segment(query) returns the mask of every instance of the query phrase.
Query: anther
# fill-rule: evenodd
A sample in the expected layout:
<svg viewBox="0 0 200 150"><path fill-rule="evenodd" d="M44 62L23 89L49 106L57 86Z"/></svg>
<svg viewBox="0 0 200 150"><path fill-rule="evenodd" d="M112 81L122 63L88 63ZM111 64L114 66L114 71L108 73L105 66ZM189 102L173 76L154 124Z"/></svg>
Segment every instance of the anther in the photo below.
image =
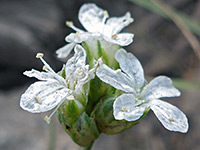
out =
<svg viewBox="0 0 200 150"><path fill-rule="evenodd" d="M112 36L113 39L117 37L117 34L115 34L113 35Z"/></svg>
<svg viewBox="0 0 200 150"><path fill-rule="evenodd" d="M167 119L171 122L175 122L176 121L172 118Z"/></svg>
<svg viewBox="0 0 200 150"><path fill-rule="evenodd" d="M49 69L44 65L42 69L46 71L47 70Z"/></svg>
<svg viewBox="0 0 200 150"><path fill-rule="evenodd" d="M36 101L40 104L42 103L42 99L40 97L36 96L34 97Z"/></svg>
<svg viewBox="0 0 200 150"><path fill-rule="evenodd" d="M66 99L72 101L70 100L75 100L75 99L73 95L71 95L66 98Z"/></svg>
<svg viewBox="0 0 200 150"><path fill-rule="evenodd" d="M141 90L142 89L137 89L135 90L139 93Z"/></svg>
<svg viewBox="0 0 200 150"><path fill-rule="evenodd" d="M129 18L129 21L130 23L133 22L134 19L133 18Z"/></svg>
<svg viewBox="0 0 200 150"><path fill-rule="evenodd" d="M51 120L48 116L45 116L44 119L48 125L49 123L50 125Z"/></svg>
<svg viewBox="0 0 200 150"><path fill-rule="evenodd" d="M66 25L70 27L74 24L73 23L72 21L66 21Z"/></svg>
<svg viewBox="0 0 200 150"><path fill-rule="evenodd" d="M107 11L105 9L104 14L106 17L107 18L109 18L109 15Z"/></svg>
<svg viewBox="0 0 200 150"><path fill-rule="evenodd" d="M79 38L80 37L80 33L78 32L76 32L76 34Z"/></svg>
<svg viewBox="0 0 200 150"><path fill-rule="evenodd" d="M41 58L45 55L43 53L37 53L36 58Z"/></svg>
<svg viewBox="0 0 200 150"><path fill-rule="evenodd" d="M123 107L122 106L121 111L126 112L128 112L128 109L125 107Z"/></svg>
<svg viewBox="0 0 200 150"><path fill-rule="evenodd" d="M116 72L118 74L122 73L121 72L121 69L117 69Z"/></svg>

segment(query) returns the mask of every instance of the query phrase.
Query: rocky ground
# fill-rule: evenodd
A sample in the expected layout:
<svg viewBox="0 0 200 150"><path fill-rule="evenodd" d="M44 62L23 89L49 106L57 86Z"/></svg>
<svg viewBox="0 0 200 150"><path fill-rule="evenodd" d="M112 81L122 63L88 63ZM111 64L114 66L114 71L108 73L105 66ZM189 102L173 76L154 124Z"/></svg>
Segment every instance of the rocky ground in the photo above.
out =
<svg viewBox="0 0 200 150"><path fill-rule="evenodd" d="M60 69L62 62L57 60L54 53L56 49L65 44L64 37L72 31L64 25L65 20L72 20L80 27L77 18L78 8L87 0L56 0L43 0L39 1L23 0L10 1L2 0L0 3L0 150L28 150L49 149L50 137L50 128L43 120L44 114L31 114L22 110L19 106L19 102L20 96L30 84L34 80L30 80L22 75L22 71L34 68L40 69L42 65L34 56L37 52L42 51L45 55L46 59L51 65L56 70ZM135 22L124 30L135 34L134 43L130 46L126 49L131 51L141 60L147 76L156 76L162 74L172 77L176 77L200 83L200 64L196 56L178 28L171 22L166 20L159 16L129 2L124 0L116 0L100 1L94 0L90 2L95 2L103 8L108 10L111 16L118 16L123 15L126 11L130 11L135 21ZM171 103L179 107L188 116L190 128L187 134L176 133L165 130L156 118L153 113L149 113L141 122L130 130L120 134L111 136L101 135L94 145L94 150L100 150L104 149L115 150L188 150L200 150L200 133L199 129L200 123L199 109L200 103L200 96L199 89L192 88L181 90L182 94L180 98L166 99ZM184 12L200 22L200 2L196 0L169 0L168 3L179 10ZM56 150L78 150L79 148L63 130L55 118L56 126L56 132L55 136Z"/></svg>

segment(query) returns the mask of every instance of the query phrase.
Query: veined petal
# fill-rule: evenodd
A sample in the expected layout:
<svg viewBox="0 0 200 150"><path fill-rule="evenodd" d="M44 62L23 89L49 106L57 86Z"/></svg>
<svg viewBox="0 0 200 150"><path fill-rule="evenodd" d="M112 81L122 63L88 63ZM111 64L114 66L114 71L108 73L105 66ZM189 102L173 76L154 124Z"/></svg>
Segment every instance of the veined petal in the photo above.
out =
<svg viewBox="0 0 200 150"><path fill-rule="evenodd" d="M91 37L91 34L87 32L81 32L83 33L76 32L78 33L70 33L67 37L66 35L65 41L68 42L80 43L87 40Z"/></svg>
<svg viewBox="0 0 200 150"><path fill-rule="evenodd" d="M66 64L65 68L66 76L70 76L70 74L74 72L78 67L79 67L83 68L81 67L85 66L86 60L86 53L83 47L79 45L76 45L74 49L75 53L73 57L69 59L67 63Z"/></svg>
<svg viewBox="0 0 200 150"><path fill-rule="evenodd" d="M133 20L131 17L131 16L130 12L127 12L124 16L120 17L112 17L107 20L106 23L104 30L105 35L107 35L111 36L120 32L120 31L134 21Z"/></svg>
<svg viewBox="0 0 200 150"><path fill-rule="evenodd" d="M141 94L141 96L145 99L156 99L164 97L176 97L181 95L180 91L173 86L173 83L171 79L165 76L159 76L157 77L150 82L150 83L145 86Z"/></svg>
<svg viewBox="0 0 200 150"><path fill-rule="evenodd" d="M124 119L128 121L134 121L139 119L144 113L147 108L146 105L137 106L139 105L141 101L138 101L137 103L135 96L132 94L124 94L120 96L114 101L113 108L113 114L115 119L118 120L122 120Z"/></svg>
<svg viewBox="0 0 200 150"><path fill-rule="evenodd" d="M109 84L117 89L127 92L131 92L135 93L135 89L132 86L132 80L131 82L128 76L127 76L123 73L119 71L119 72L112 69L107 66L108 65L102 64L97 70L96 75L104 82L108 84Z"/></svg>
<svg viewBox="0 0 200 150"><path fill-rule="evenodd" d="M67 44L64 46L58 49L56 52L58 58L65 58L69 55L76 43L72 42L72 43Z"/></svg>
<svg viewBox="0 0 200 150"><path fill-rule="evenodd" d="M144 76L144 72L141 64L137 58L132 54L131 53L127 53L124 49L121 49L117 51L115 55L115 59L119 62L120 67L131 79L133 84L132 85L133 88L141 88L144 84L145 80Z"/></svg>
<svg viewBox="0 0 200 150"><path fill-rule="evenodd" d="M98 32L102 33L103 28L105 21L105 20L107 17L105 13L104 14L104 10L98 7L94 4L90 3L86 4L84 4L80 9L79 11L78 18L81 23L86 30L90 32Z"/></svg>
<svg viewBox="0 0 200 150"><path fill-rule="evenodd" d="M176 107L166 102L159 100L152 100L151 103L151 108L154 113L159 120L165 128L171 131L176 131L180 132L185 133L188 131L188 127L189 127L187 118L185 114L180 110Z"/></svg>
<svg viewBox="0 0 200 150"><path fill-rule="evenodd" d="M111 39L109 36L109 38L105 36L104 37L105 40L115 44L117 44L121 46L126 46L133 42L133 40L134 34L130 33L122 33L114 35Z"/></svg>
<svg viewBox="0 0 200 150"><path fill-rule="evenodd" d="M21 97L20 101L20 105L23 109L28 111L32 113L36 113L45 112L50 110L57 106L61 101L69 96L72 92L72 91L61 85L56 81L47 81L49 82L43 81L39 81L29 86L29 87Z"/></svg>
<svg viewBox="0 0 200 150"><path fill-rule="evenodd" d="M29 77L34 77L38 79L39 80L46 80L53 79L53 75L49 73L45 72L41 72L34 69L30 70L32 71L25 71L23 74Z"/></svg>

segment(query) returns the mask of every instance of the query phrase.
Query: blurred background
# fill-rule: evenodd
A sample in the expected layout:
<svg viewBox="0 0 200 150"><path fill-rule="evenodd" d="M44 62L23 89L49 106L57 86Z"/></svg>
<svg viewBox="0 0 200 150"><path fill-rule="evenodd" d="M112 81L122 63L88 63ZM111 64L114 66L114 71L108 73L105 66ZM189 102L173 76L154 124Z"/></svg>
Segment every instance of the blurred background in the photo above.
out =
<svg viewBox="0 0 200 150"><path fill-rule="evenodd" d="M26 77L22 74L25 70L29 70L33 68L41 70L42 62L34 58L37 52L44 52L46 61L56 70L61 69L63 62L57 59L55 53L56 49L66 44L64 39L72 30L65 26L65 20L72 20L76 26L82 28L77 18L78 10L83 3L93 2L102 8L108 10L110 16L121 16L130 11L135 21L123 31L135 33L134 42L129 46L125 48L132 52L141 62L144 68L147 79L159 75L166 75L173 78L176 87L180 89L182 93L180 98L167 99L167 101L179 107L187 116L189 120L190 128L187 134L176 133L168 131L161 125L152 112L151 112L137 125L131 129L118 135L107 136L102 134L98 140L94 144L93 150L100 150L104 149L115 150L190 150L200 150L200 117L199 113L200 101L200 68L198 40L200 36L200 0L156 0L157 4L153 3L148 0L66 0L42 0L38 1L28 0L0 0L0 150L37 150L42 149L46 150L50 149L63 150L78 150L79 148L64 131L55 117L54 125L49 126L43 120L44 114L31 114L23 110L19 106L19 102L20 96L34 80ZM159 2L165 2L165 6L164 4Z"/></svg>

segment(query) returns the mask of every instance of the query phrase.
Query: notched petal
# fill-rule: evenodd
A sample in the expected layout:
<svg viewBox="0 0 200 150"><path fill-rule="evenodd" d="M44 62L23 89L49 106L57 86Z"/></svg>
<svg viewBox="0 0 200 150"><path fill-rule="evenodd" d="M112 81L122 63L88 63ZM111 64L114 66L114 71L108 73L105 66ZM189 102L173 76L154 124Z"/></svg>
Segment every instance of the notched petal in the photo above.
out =
<svg viewBox="0 0 200 150"><path fill-rule="evenodd" d="M117 89L127 92L130 92L135 93L135 89L132 86L133 82L123 73L118 71L116 71L108 67L108 66L104 64L100 66L97 70L96 75L104 82L108 84L109 84Z"/></svg>
<svg viewBox="0 0 200 150"><path fill-rule="evenodd" d="M157 77L150 82L150 83L145 86L143 92L141 93L142 97L144 97L146 99L155 99L165 97L176 97L181 95L180 91L173 86L173 83L171 79L165 76L159 76Z"/></svg>
<svg viewBox="0 0 200 150"><path fill-rule="evenodd" d="M132 94L124 94L120 96L115 100L115 101L113 105L113 114L115 119L118 120L122 120L124 119L128 121L135 121L139 119L144 113L146 109L146 106L144 105L138 106L142 103L136 101L136 99L134 95Z"/></svg>
<svg viewBox="0 0 200 150"><path fill-rule="evenodd" d="M20 101L20 105L23 109L28 111L32 113L37 113L44 112L48 111L52 109L57 105L64 99L72 93L72 91L68 89L63 86L61 86L58 82L54 81L50 82L52 81L45 82L47 81L39 81L29 86L29 87L21 97Z"/></svg>
<svg viewBox="0 0 200 150"><path fill-rule="evenodd" d="M86 30L90 32L100 32L101 34L104 24L106 18L107 18L106 14L105 14L103 9L100 8L94 4L90 3L86 4L82 5L82 6L79 11L78 18L81 23Z"/></svg>
<svg viewBox="0 0 200 150"><path fill-rule="evenodd" d="M175 131L185 133L188 131L189 126L188 121L186 116L181 110L174 106L166 102L159 100L152 100L151 103L151 108L154 113L159 120L165 128L171 131Z"/></svg>
<svg viewBox="0 0 200 150"><path fill-rule="evenodd" d="M64 46L58 49L56 52L58 58L66 58L70 53L75 45L76 44L72 42L72 43L67 44Z"/></svg>
<svg viewBox="0 0 200 150"><path fill-rule="evenodd" d="M144 84L145 83L144 72L141 64L137 58L132 54L131 53L127 53L124 49L121 49L117 51L115 55L115 59L119 62L120 67L130 78L134 84L133 83L132 87L137 88L141 88Z"/></svg>

